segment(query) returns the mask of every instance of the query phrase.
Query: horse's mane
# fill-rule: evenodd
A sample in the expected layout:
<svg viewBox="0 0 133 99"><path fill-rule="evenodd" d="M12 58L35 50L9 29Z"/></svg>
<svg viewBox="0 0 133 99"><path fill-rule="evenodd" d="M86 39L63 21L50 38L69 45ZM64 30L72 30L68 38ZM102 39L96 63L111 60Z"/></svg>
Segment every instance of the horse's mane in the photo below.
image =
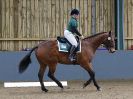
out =
<svg viewBox="0 0 133 99"><path fill-rule="evenodd" d="M97 33L90 36L84 38L83 40L90 39L98 36L102 34L106 33L108 32L99 32L101 33Z"/></svg>

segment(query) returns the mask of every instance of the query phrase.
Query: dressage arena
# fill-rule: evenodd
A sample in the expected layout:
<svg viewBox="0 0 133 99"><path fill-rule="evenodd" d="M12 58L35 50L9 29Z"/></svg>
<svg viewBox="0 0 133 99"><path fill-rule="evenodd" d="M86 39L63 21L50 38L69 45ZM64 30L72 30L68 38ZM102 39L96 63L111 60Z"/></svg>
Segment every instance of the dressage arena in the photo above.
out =
<svg viewBox="0 0 133 99"><path fill-rule="evenodd" d="M84 90L82 87L84 81L68 81L68 86L64 88L63 92L59 87L47 87L49 90L49 92L47 93L41 91L39 87L20 88L4 88L2 82L0 85L0 99L133 99L133 80L119 80L115 81L110 80L106 81L98 81L98 82L102 88L102 91L96 91L96 89L91 82L90 86L89 84Z"/></svg>
<svg viewBox="0 0 133 99"><path fill-rule="evenodd" d="M113 54L109 54L108 52L98 51L95 58L94 59L94 67L96 75L98 82L102 89L102 91L97 91L92 82L90 85L89 85L84 89L82 88L83 84L86 80L85 79L88 79L88 74L83 74L86 72L79 67L81 66L69 66L59 65L57 69L57 72L56 77L62 80L63 78L68 79L68 86L64 88L63 92L59 87L46 87L49 91L48 93L42 92L40 87L32 87L24 88L26 87L20 88L4 88L4 86L2 82L0 84L0 99L133 99L133 87L132 72L133 68L131 59L133 59L133 55L132 51L124 52L126 51L119 51ZM1 53L1 57L0 57L2 61L0 64L0 66L5 66L5 68L1 69L0 70L0 75L1 81L7 80L8 81L27 81L31 80L34 81L38 81L37 76L38 69L38 65L37 61L33 55L32 59L33 63L32 63L24 74L19 75L17 71L18 68L16 67L20 58L25 55L26 52L17 52L11 53L13 54L6 52L8 53ZM10 66L10 71L6 71L8 67L9 66ZM83 79L85 80L74 80L74 81L71 79ZM8 74L4 75L4 80L3 78L3 74L6 73ZM48 79L46 75L45 74L45 79ZM10 60L7 64L6 60ZM115 80L109 80L111 79L117 79ZM128 79L126 80L121 80L123 79ZM4 57L4 56L8 56L9 57ZM10 63L11 65L7 65ZM104 80L100 79L105 79L105 82ZM106 61L103 60L107 59L106 60ZM18 57L17 59L15 58Z"/></svg>

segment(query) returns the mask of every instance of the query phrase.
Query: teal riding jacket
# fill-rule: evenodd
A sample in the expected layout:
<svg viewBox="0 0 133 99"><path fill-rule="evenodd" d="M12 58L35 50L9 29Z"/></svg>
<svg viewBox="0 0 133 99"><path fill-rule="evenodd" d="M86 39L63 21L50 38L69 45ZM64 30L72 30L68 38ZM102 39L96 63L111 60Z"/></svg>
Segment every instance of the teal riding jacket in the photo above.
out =
<svg viewBox="0 0 133 99"><path fill-rule="evenodd" d="M78 21L73 17L72 16L67 26L67 30L73 33L74 35L75 33L79 36L81 36L81 35L77 29L78 27Z"/></svg>

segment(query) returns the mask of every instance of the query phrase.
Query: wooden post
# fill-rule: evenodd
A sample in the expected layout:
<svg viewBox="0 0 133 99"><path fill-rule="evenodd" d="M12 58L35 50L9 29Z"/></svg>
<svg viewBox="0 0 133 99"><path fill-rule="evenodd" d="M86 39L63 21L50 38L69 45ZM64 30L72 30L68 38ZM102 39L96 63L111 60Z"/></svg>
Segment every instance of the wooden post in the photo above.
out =
<svg viewBox="0 0 133 99"><path fill-rule="evenodd" d="M2 37L2 1L0 0L0 37Z"/></svg>
<svg viewBox="0 0 133 99"><path fill-rule="evenodd" d="M91 5L92 9L91 12L92 16L91 29L91 33L94 34L96 33L96 1L94 0L92 0Z"/></svg>

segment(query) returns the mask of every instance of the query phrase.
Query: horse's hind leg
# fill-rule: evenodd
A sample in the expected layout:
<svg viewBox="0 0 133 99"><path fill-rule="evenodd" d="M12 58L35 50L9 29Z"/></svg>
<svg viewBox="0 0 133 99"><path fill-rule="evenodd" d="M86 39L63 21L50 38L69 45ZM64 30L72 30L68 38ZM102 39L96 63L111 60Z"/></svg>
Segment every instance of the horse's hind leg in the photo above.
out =
<svg viewBox="0 0 133 99"><path fill-rule="evenodd" d="M55 78L54 74L56 69L56 64L51 64L50 66L49 64L49 68L48 77L50 78L54 81L56 82L59 87L63 88L63 86L61 82Z"/></svg>
<svg viewBox="0 0 133 99"><path fill-rule="evenodd" d="M38 76L41 86L42 91L48 92L46 91L48 91L45 87L43 82L43 78L45 70L47 65L40 65L40 70L39 68Z"/></svg>

